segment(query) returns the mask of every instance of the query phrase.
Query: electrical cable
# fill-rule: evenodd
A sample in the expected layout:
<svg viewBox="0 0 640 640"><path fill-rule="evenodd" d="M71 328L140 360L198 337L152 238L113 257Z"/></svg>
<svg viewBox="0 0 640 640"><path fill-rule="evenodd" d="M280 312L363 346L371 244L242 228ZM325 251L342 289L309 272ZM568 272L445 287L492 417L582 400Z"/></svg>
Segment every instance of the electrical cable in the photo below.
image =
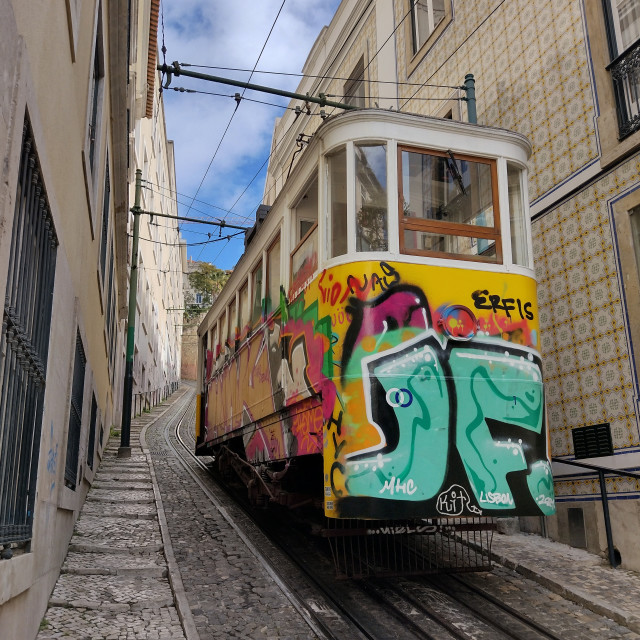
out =
<svg viewBox="0 0 640 640"><path fill-rule="evenodd" d="M240 102L238 101L231 117L219 142L217 147L197 190L195 195L197 196L204 181L226 135L238 109ZM284 6L286 0L283 1L269 32L254 66L254 71L257 66L260 59L277 21ZM249 81L253 75L253 71L249 77ZM247 89L243 89L242 97L246 90ZM189 213L190 207L186 212Z"/></svg>
<svg viewBox="0 0 640 640"><path fill-rule="evenodd" d="M348 81L354 79L344 77L323 75L323 76L308 74L260 70L256 70L255 74L266 74L297 77L304 78L318 78L332 80ZM200 65L181 62L179 66L199 68L214 69L228 71L249 72L249 69L235 68L206 65ZM417 86L422 87L422 83L392 81L390 80L370 80L368 82L374 84L391 84L397 86ZM426 86L437 88L447 88L456 89L461 88L457 85L443 85L431 84Z"/></svg>
<svg viewBox="0 0 640 640"><path fill-rule="evenodd" d="M450 54L431 75L427 79L424 84L419 87L402 105L399 110L402 110L415 96L426 84L430 79L434 77L462 46L467 44L469 40L486 22L500 7L504 4L505 0L501 0L497 6L480 22L462 42L458 47L453 50Z"/></svg>
<svg viewBox="0 0 640 640"><path fill-rule="evenodd" d="M205 245L223 240L230 240L244 233L242 230L238 232L224 236L220 236L216 238L211 238L207 241L199 242L192 243L186 242L187 246L198 246ZM182 246L182 243L170 243L143 237L139 236L138 240L159 244L164 246L177 247ZM127 233L127 238L132 238L131 234Z"/></svg>

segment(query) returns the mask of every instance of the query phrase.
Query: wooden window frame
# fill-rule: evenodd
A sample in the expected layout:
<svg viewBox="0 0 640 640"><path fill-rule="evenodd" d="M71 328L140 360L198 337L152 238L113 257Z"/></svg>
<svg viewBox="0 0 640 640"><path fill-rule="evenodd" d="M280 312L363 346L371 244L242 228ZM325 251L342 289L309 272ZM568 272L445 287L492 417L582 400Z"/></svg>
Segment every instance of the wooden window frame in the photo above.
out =
<svg viewBox="0 0 640 640"><path fill-rule="evenodd" d="M497 160L489 158L481 158L464 154L454 153L455 159L482 164L490 165L494 226L488 227L414 218L403 215L403 195L402 152L408 152L447 158L447 153L441 151L414 147L406 145L398 145L397 152L398 192L399 242L400 254L432 257L456 260L479 262L501 265L504 263L502 244L498 183ZM494 240L496 253L495 260L481 255L468 256L437 251L429 251L417 249L406 249L404 241L404 230L421 231L427 233L483 239Z"/></svg>

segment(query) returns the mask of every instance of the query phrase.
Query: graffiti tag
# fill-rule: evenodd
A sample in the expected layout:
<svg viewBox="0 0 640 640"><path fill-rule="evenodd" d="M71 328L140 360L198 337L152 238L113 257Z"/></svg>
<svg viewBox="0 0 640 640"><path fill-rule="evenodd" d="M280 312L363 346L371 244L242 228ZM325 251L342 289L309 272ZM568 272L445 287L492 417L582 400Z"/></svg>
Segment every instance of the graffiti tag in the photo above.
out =
<svg viewBox="0 0 640 640"><path fill-rule="evenodd" d="M448 516L460 516L466 508L473 513L481 515L481 511L476 507L470 503L470 499L468 494L464 488L458 484L454 484L447 490L439 494L437 500L436 509L440 514Z"/></svg>
<svg viewBox="0 0 640 640"><path fill-rule="evenodd" d="M508 493L492 492L485 492L481 489L480 494L479 501L483 503L492 504L502 504L513 505L514 503L512 496Z"/></svg>
<svg viewBox="0 0 640 640"><path fill-rule="evenodd" d="M345 287L339 282L333 280L333 274L328 274L327 283L323 284L327 272L324 269L317 283L324 303L329 302L332 306L345 301L350 294L362 300L366 299L369 293L375 293L378 288L382 292L389 290L400 281L400 274L390 265L382 260L379 264L381 273L373 272L370 277L366 274L362 275L362 280L352 274L347 277Z"/></svg>
<svg viewBox="0 0 640 640"><path fill-rule="evenodd" d="M477 290L471 294L476 309L491 310L495 313L503 310L508 318L512 317L510 312L517 309L521 319L534 320L534 315L531 311L531 302L524 302L517 298L503 298L499 295L495 294L491 295L488 290Z"/></svg>
<svg viewBox="0 0 640 640"><path fill-rule="evenodd" d="M410 479L402 483L400 479L393 476L390 480L386 480L383 486L378 493L382 494L387 490L391 496L398 493L403 493L407 495L412 495L417 489L417 487L412 479Z"/></svg>

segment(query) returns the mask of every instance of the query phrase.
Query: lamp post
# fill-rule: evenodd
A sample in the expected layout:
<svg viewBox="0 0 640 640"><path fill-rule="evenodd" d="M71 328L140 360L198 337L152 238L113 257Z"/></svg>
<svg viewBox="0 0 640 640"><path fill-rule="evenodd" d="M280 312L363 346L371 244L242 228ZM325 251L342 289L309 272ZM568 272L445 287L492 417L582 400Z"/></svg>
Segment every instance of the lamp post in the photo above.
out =
<svg viewBox="0 0 640 640"><path fill-rule="evenodd" d="M134 216L134 222L129 292L126 353L121 438L118 454L119 459L131 457L130 435L133 377L133 360L135 340L135 326L137 282L140 206L141 182L142 171L137 168L136 175L134 205L131 211Z"/></svg>

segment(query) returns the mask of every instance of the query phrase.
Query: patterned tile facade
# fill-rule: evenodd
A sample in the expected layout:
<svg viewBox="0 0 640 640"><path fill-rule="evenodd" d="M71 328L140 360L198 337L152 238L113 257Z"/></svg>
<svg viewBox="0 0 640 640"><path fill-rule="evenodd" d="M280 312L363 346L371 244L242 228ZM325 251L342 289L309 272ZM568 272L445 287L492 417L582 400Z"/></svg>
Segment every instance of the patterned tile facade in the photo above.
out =
<svg viewBox="0 0 640 640"><path fill-rule="evenodd" d="M587 63L587 50L580 2L573 0L483 0L473 3L453 2L454 18L414 72L407 78L406 34L402 24L397 31L398 80L427 85L461 85L466 73L473 73L476 79L478 122L517 131L527 136L534 148L530 166L530 201L535 200L566 179L598 156L594 119L595 115L593 89ZM420 87L400 85L400 110L428 114L435 113L442 99L451 96L451 89L428 86ZM396 22L408 20L408 0L396 0Z"/></svg>

